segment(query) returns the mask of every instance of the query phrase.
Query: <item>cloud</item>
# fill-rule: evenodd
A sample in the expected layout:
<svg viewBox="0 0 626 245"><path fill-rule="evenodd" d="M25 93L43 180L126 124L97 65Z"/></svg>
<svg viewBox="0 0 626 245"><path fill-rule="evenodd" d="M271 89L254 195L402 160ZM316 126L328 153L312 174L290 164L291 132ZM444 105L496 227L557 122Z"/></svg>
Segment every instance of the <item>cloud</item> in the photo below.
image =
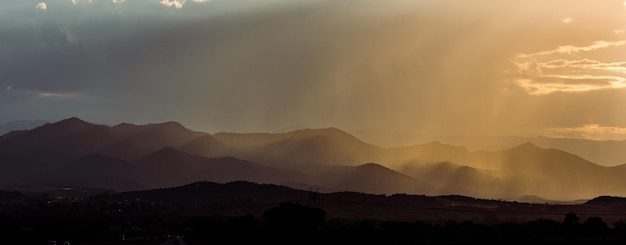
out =
<svg viewBox="0 0 626 245"><path fill-rule="evenodd" d="M37 10L38 9L46 11L47 9L47 4L45 2L41 2L39 3L35 6Z"/></svg>
<svg viewBox="0 0 626 245"><path fill-rule="evenodd" d="M586 124L581 126L575 127L549 128L546 133L546 136L553 137L574 137L587 139L594 140L621 140L626 139L626 128L620 127L616 127L602 126L593 122L592 124Z"/></svg>
<svg viewBox="0 0 626 245"><path fill-rule="evenodd" d="M111 1L115 4L120 4L126 2L126 0L113 0Z"/></svg>
<svg viewBox="0 0 626 245"><path fill-rule="evenodd" d="M7 94L11 93L16 96L23 98L46 99L53 100L51 99L58 100L65 100L78 99L93 98L94 96L88 94L81 91L64 91L42 90L19 89L10 85L5 87L3 91ZM0 104L2 101L0 99Z"/></svg>
<svg viewBox="0 0 626 245"><path fill-rule="evenodd" d="M548 69L557 69L566 68L575 70L581 72L585 72L590 73L594 71L599 71L602 73L614 73L616 74L621 73L626 74L626 62L619 62L603 63L599 61L595 60L588 59L574 60L569 60L561 59L559 60L554 60L547 62L541 64L541 67Z"/></svg>
<svg viewBox="0 0 626 245"><path fill-rule="evenodd" d="M626 44L626 40L612 42L604 41L597 41L587 46L560 46L555 49L528 54L518 54L511 60L517 68L517 72L514 79L514 83L532 95L545 95L557 92L583 92L606 89L619 89L626 88L626 61L622 61L604 62L599 60L587 58L592 56L587 53L594 51L604 49L617 49Z"/></svg>
<svg viewBox="0 0 626 245"><path fill-rule="evenodd" d="M541 67L534 59L533 61L524 63L518 65L520 74L531 77L541 77L542 73Z"/></svg>
<svg viewBox="0 0 626 245"><path fill-rule="evenodd" d="M160 4L161 4L168 7L174 7L179 9L183 7L183 6L186 2L186 0L181 0L183 1L177 0L161 0Z"/></svg>
<svg viewBox="0 0 626 245"><path fill-rule="evenodd" d="M604 77L582 76L578 77L566 76L550 76L539 79L516 79L515 84L524 89L528 93L532 95L545 95L557 92L585 92L606 89L617 89L626 88L626 80L621 77Z"/></svg>
<svg viewBox="0 0 626 245"><path fill-rule="evenodd" d="M60 99L69 99L82 98L93 97L79 91L60 91L38 90L24 90L16 89L11 86L5 87L5 91L11 91L25 97L37 98Z"/></svg>
<svg viewBox="0 0 626 245"><path fill-rule="evenodd" d="M72 4L76 5L84 0L71 0L72 2ZM87 0L87 2L91 4L93 1L94 0ZM114 2L116 1L120 1L118 0L113 0ZM124 1L126 0L121 0Z"/></svg>
<svg viewBox="0 0 626 245"><path fill-rule="evenodd" d="M193 2L198 3L202 3L207 2L212 0L192 0Z"/></svg>
<svg viewBox="0 0 626 245"><path fill-rule="evenodd" d="M595 41L592 45L586 46L572 46L570 45L560 46L556 49L528 54L518 54L515 58L526 58L539 56L543 56L557 54L572 54L582 52L586 52L611 47L617 47L621 46L626 45L626 40L622 40L620 41L611 42L605 41Z"/></svg>
<svg viewBox="0 0 626 245"><path fill-rule="evenodd" d="M83 95L81 94L77 93L73 93L53 92L47 92L39 91L41 92L36 92L37 97L44 98L59 98L66 99L80 97Z"/></svg>

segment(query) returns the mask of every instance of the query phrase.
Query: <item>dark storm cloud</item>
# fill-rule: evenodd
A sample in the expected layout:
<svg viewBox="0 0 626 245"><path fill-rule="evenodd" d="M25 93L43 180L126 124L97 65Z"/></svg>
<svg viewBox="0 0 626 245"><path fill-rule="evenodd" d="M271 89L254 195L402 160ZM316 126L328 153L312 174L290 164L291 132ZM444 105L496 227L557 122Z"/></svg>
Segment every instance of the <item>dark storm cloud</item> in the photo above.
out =
<svg viewBox="0 0 626 245"><path fill-rule="evenodd" d="M170 9L167 3L151 1L116 2L102 1L48 1L46 13L34 13L32 4L27 6L21 0L8 3L2 18L0 41L0 87L11 88L3 91L2 105L10 104L14 107L25 106L29 103L12 103L27 100L32 102L43 95L74 95L79 94L83 96L64 96L79 101L87 97L100 97L104 99L124 101L136 106L136 110L147 111L141 108L151 106L163 108L171 105L171 100L187 96L186 92L203 91L202 97L212 97L224 94L222 89L236 97L240 88L253 89L257 82L266 79L265 74L273 73L278 74L279 64L273 65L274 72L254 75L256 71L251 71L249 77L237 77L237 74L248 74L239 71L255 65L244 62L258 50L250 46L239 52L232 44L259 34L244 33L255 28L248 26L251 22L237 18L259 5L253 1L240 1L231 5L221 2L189 1L183 9ZM291 76L300 70L283 72L274 79L279 81ZM261 50L260 55L281 59L269 52ZM42 96L51 99L60 98L63 96ZM290 6L282 2L281 6ZM225 68L224 63L232 67Z"/></svg>

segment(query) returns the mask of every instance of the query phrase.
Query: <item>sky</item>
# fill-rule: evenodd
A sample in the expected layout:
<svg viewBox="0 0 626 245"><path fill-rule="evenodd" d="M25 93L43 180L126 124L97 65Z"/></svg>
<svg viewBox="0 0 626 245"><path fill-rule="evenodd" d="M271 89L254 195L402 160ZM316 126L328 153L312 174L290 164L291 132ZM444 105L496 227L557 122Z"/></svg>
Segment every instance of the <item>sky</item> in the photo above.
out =
<svg viewBox="0 0 626 245"><path fill-rule="evenodd" d="M303 128L335 127L346 130L370 129L433 135L543 136L611 140L626 140L626 2L609 0L588 1L576 0L472 0L173 0L5 0L0 5L0 124L16 120L59 120L70 117L78 117L88 121L112 124L123 122L142 124L154 122L177 121L192 129L207 132L274 132Z"/></svg>

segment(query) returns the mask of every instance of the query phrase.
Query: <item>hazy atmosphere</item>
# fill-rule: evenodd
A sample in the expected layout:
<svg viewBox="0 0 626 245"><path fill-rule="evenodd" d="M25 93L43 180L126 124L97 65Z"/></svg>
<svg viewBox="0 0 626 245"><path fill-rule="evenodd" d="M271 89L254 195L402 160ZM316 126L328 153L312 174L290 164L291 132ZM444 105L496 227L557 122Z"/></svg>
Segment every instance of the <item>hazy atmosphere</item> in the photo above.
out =
<svg viewBox="0 0 626 245"><path fill-rule="evenodd" d="M626 244L626 0L192 0L2 0L0 4L0 235L3 244L168 245L251 244Z"/></svg>
<svg viewBox="0 0 626 245"><path fill-rule="evenodd" d="M57 120L73 116L100 123L178 121L193 129L203 131L272 132L306 128L336 127L346 130L368 129L407 132L437 136L462 134L503 136L507 135L565 137L605 140L626 138L626 22L626 3L622 1L517 1L477 1L423 0L406 1L306 0L56 0L32 1L10 0L2 3L0 16L0 124L15 120Z"/></svg>

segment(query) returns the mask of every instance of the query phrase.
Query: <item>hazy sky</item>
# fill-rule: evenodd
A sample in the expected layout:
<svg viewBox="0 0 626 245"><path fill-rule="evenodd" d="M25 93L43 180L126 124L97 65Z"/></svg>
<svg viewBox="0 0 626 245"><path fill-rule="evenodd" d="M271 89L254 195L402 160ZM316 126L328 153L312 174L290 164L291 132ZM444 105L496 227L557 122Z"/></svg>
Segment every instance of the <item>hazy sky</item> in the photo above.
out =
<svg viewBox="0 0 626 245"><path fill-rule="evenodd" d="M626 139L626 5L624 1L540 0L393 0L34 0L4 0L0 5L0 123L16 120L55 120L76 116L92 122L113 123L125 122L138 123L178 121L190 128L212 133L222 131L272 131L299 128L337 127L348 130L368 128L440 135L460 134L565 136L598 139Z"/></svg>

